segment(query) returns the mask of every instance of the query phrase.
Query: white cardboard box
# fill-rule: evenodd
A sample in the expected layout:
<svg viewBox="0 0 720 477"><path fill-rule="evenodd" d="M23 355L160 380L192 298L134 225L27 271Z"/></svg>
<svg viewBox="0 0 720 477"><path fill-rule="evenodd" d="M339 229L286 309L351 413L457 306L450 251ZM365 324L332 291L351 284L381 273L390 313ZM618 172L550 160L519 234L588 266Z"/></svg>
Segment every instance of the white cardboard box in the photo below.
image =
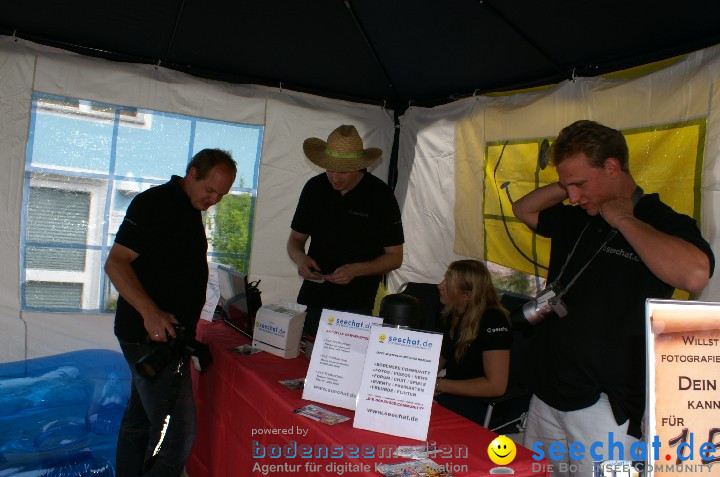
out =
<svg viewBox="0 0 720 477"><path fill-rule="evenodd" d="M253 336L253 346L286 359L295 358L299 353L299 346L306 314L304 305L293 303L282 303L262 306L258 311L256 315Z"/></svg>

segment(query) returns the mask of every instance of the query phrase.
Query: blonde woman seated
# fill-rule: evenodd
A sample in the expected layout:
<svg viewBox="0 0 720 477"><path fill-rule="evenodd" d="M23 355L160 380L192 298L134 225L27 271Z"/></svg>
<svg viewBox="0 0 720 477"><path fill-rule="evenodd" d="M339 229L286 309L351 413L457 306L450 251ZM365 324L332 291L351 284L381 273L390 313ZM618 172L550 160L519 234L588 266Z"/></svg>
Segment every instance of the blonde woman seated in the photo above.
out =
<svg viewBox="0 0 720 477"><path fill-rule="evenodd" d="M462 260L451 263L442 282L438 285L440 300L444 306L442 315L445 320L445 329L440 360L440 369L446 368L446 377L437 379L435 392L438 403L469 419L482 424L487 405L477 398L501 396L505 393L508 381L512 335L509 319L492 284L490 275L484 263L474 260Z"/></svg>

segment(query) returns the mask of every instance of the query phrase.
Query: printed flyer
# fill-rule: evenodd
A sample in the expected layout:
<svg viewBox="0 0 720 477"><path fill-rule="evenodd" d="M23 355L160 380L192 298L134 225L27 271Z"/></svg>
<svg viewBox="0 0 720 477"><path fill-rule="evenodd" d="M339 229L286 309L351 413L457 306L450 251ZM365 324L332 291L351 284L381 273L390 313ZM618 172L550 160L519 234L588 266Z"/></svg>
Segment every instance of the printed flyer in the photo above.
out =
<svg viewBox="0 0 720 477"><path fill-rule="evenodd" d="M206 301L201 312L200 318L209 321L213 321L215 312L220 296L220 288L218 272L216 263L210 262L208 264L208 282L206 290Z"/></svg>
<svg viewBox="0 0 720 477"><path fill-rule="evenodd" d="M656 475L673 475L678 468L689 469L708 475L720 475L720 432L720 396L717 383L720 379L720 303L667 300L648 300L646 308L648 347L648 409L649 427L648 450L654 441L659 452L649 452L649 465Z"/></svg>
<svg viewBox="0 0 720 477"><path fill-rule="evenodd" d="M370 332L370 340L359 392L353 427L426 441L430 417L443 334L434 333L384 326L373 326Z"/></svg>
<svg viewBox="0 0 720 477"><path fill-rule="evenodd" d="M372 324L382 324L382 318L326 309L322 312L302 397L305 399L353 410L355 409L356 397L362 374Z"/></svg>

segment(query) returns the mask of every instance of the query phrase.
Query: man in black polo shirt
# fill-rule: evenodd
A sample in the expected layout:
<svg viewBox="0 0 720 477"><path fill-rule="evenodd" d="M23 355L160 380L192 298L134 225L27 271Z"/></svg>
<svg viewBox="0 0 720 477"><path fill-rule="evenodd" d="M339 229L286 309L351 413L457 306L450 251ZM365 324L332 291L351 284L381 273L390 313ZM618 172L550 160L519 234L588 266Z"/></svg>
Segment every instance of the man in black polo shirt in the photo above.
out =
<svg viewBox="0 0 720 477"><path fill-rule="evenodd" d="M363 148L362 140L354 126L342 125L332 132L326 142L318 138L310 138L303 142L304 153L309 160L327 171L310 179L303 188L291 226L287 247L288 254L297 266L299 275L304 278L297 301L308 306L305 332L312 335L316 333L320 312L324 308L367 314L371 314L379 283L383 274L400 267L402 263L404 237L398 204L391 189L383 182L365 170L383 154L379 148ZM305 245L310 237L310 245L306 254Z"/></svg>
<svg viewBox="0 0 720 477"><path fill-rule="evenodd" d="M589 447L599 441L603 447L592 451L608 460L609 442L622 443L625 455L613 458L631 460L630 449L640 436L645 403L645 299L671 297L675 287L697 293L706 286L714 269L714 255L692 218L676 212L662 202L657 193L644 195L630 174L627 143L620 132L592 121L576 121L561 131L551 150L559 181L537 189L515 202L513 208L516 217L541 235L552 239L548 283L561 283L555 290L567 290L562 299L567 309L567 316L550 315L536 325L529 361L530 386L534 394L531 401L524 444L550 458L561 443L563 449L561 462L554 461L553 475L592 475L594 458ZM578 454L575 444L571 461L568 446L576 441L584 444L584 451ZM571 205L562 205L567 198Z"/></svg>
<svg viewBox="0 0 720 477"><path fill-rule="evenodd" d="M139 194L129 205L104 269L120 294L115 319L115 332L133 375L130 398L122 422L118 439L116 460L117 476L161 475L166 476L180 475L190 452L195 435L195 410L188 361L175 377L178 360L165 366L154 379L148 379L138 374L135 368L137 361L162 343L177 337L173 325L182 325L184 338L193 337L205 299L208 274L206 237L201 212L220 201L230 190L236 175L236 163L227 152L216 149L205 149L196 154L187 167L185 177L172 176L170 181ZM165 415L170 411L169 405L173 406L170 425L163 429ZM173 394L177 394L174 404L167 402Z"/></svg>

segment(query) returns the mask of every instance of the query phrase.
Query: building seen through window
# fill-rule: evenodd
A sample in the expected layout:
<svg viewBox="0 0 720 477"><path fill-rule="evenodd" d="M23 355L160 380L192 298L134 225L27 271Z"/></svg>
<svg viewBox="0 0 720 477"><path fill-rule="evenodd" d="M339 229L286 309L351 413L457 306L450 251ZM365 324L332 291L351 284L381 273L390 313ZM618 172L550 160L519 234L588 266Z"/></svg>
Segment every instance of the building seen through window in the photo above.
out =
<svg viewBox="0 0 720 477"><path fill-rule="evenodd" d="M229 151L238 164L238 174L230 194L204 214L209 245L209 260L225 264L241 272L246 272L251 238L253 210L263 127L244 125L47 95L34 94L27 154L23 206L21 257L21 306L26 310L65 311L113 311L118 295L103 271L103 265L129 203L141 191L166 182L172 174L183 176L190 158L203 148L219 148Z"/></svg>

